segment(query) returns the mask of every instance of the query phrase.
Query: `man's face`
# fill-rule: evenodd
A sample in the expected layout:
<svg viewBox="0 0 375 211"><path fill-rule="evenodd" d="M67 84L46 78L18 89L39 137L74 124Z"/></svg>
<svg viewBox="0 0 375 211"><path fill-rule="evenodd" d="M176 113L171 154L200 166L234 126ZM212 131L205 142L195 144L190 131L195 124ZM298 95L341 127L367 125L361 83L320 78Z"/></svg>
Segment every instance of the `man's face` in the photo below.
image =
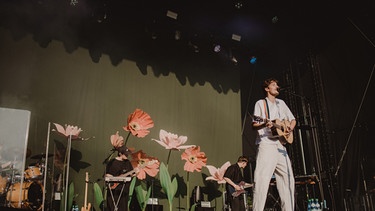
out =
<svg viewBox="0 0 375 211"><path fill-rule="evenodd" d="M271 95L276 96L280 95L279 94L279 90L278 92L279 87L277 83L273 81L272 81L267 88L264 89Z"/></svg>
<svg viewBox="0 0 375 211"><path fill-rule="evenodd" d="M239 164L240 168L245 168L247 164L247 162L242 162Z"/></svg>

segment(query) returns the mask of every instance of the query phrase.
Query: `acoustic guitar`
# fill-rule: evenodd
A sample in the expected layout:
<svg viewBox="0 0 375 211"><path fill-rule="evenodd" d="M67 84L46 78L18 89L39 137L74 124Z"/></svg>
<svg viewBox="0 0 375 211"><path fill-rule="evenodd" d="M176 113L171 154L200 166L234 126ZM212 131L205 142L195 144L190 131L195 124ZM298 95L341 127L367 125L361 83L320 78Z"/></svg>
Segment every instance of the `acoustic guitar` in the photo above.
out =
<svg viewBox="0 0 375 211"><path fill-rule="evenodd" d="M281 143L284 144L289 143L287 144L292 144L293 142L293 133L291 132L287 132L287 128L290 127L290 121L286 120L278 120L280 119L271 120L257 116L253 116L255 117L252 117L254 121L259 123L262 122L266 123L267 122L271 122L273 126L271 129L274 138L278 137Z"/></svg>
<svg viewBox="0 0 375 211"><path fill-rule="evenodd" d="M91 203L88 203L87 205L87 197L89 178L88 172L86 172L85 185L85 192L84 205L81 209L81 211L90 211L91 207Z"/></svg>

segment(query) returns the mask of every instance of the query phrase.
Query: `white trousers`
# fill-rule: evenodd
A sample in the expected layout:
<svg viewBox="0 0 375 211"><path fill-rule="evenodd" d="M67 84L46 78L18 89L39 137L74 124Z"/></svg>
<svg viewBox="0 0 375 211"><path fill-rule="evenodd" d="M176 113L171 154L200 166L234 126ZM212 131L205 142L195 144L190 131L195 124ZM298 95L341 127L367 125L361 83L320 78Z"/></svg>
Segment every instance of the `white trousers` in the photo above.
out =
<svg viewBox="0 0 375 211"><path fill-rule="evenodd" d="M256 163L256 168L254 173L253 202L253 211L263 211L267 197L271 178L274 173L275 176L277 188L279 193L282 211L294 211L294 198L295 182L292 169L290 160L286 150L284 146L278 141L275 142L271 144L267 143L260 143L259 145Z"/></svg>

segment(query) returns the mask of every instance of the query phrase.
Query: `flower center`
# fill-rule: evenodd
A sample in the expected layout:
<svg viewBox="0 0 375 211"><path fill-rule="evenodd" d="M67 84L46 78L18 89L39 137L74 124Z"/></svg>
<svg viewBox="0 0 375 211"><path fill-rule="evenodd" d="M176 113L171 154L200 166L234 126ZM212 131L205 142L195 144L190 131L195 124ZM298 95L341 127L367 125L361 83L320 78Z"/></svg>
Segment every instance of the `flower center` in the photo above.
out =
<svg viewBox="0 0 375 211"><path fill-rule="evenodd" d="M146 161L142 159L141 159L138 161L139 167L143 167L146 166Z"/></svg>
<svg viewBox="0 0 375 211"><path fill-rule="evenodd" d="M197 162L197 157L195 156L191 156L193 155L189 156L189 160L192 164L193 163Z"/></svg>
<svg viewBox="0 0 375 211"><path fill-rule="evenodd" d="M140 125L136 122L133 122L129 124L132 129L135 130L139 130L140 129Z"/></svg>

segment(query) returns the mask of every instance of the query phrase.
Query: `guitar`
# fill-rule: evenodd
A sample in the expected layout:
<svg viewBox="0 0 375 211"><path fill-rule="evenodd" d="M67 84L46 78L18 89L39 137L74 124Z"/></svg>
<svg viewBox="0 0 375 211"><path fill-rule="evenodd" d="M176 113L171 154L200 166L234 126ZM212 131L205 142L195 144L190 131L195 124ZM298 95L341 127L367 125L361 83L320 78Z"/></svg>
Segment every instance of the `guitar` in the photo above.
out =
<svg viewBox="0 0 375 211"><path fill-rule="evenodd" d="M291 132L287 132L287 128L290 127L290 121L286 120L282 120L276 119L271 121L271 120L257 116L252 116L253 120L257 122L271 122L273 126L271 129L274 138L278 137L281 143L284 144L288 143L291 144L293 143L293 133Z"/></svg>
<svg viewBox="0 0 375 211"><path fill-rule="evenodd" d="M229 189L230 190L228 190L230 194L234 197L237 197L242 194L246 192L245 189L253 186L253 184L246 183L243 181L237 184L241 187L241 190L235 190L233 186L229 185L228 184Z"/></svg>
<svg viewBox="0 0 375 211"><path fill-rule="evenodd" d="M81 209L81 211L89 211L91 208L91 203L88 203L87 205L87 199L88 185L89 181L88 172L86 172L86 176L85 183L86 181L85 188L85 192L84 205Z"/></svg>

